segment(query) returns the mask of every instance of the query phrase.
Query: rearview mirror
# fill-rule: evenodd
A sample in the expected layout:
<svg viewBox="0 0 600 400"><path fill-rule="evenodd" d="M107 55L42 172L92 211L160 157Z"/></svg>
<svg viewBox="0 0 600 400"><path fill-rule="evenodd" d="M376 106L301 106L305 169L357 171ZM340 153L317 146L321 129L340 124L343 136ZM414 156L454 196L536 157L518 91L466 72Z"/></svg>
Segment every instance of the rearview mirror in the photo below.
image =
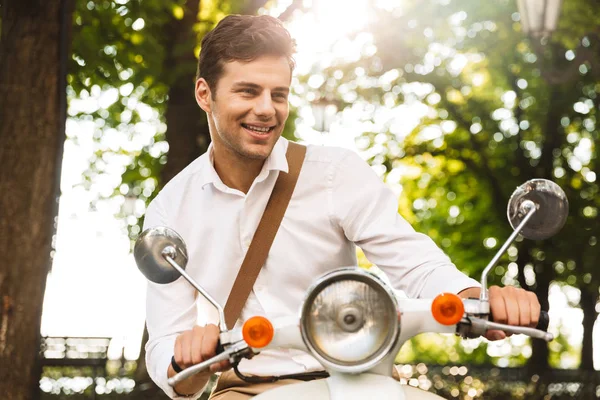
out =
<svg viewBox="0 0 600 400"><path fill-rule="evenodd" d="M527 213L523 204L528 200L532 201L536 207L536 211L519 233L528 239L537 240L547 239L557 233L564 225L567 219L569 206L567 197L561 187L551 181L543 179L534 179L526 182L517 188L513 193L508 204L507 215L510 223L514 230L520 225Z"/></svg>
<svg viewBox="0 0 600 400"><path fill-rule="evenodd" d="M147 279L155 283L165 284L173 282L182 275L166 260L164 252L172 252L168 255L178 264L181 269L185 269L188 261L187 250L184 240L173 230L165 227L156 227L144 231L138 238L134 247L134 257L138 268Z"/></svg>

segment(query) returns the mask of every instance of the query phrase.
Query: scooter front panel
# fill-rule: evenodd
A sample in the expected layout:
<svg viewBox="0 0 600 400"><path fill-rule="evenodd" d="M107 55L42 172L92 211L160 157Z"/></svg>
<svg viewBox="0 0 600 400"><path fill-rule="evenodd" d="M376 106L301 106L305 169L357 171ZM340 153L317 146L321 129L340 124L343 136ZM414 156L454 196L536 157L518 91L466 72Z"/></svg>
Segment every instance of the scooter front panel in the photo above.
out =
<svg viewBox="0 0 600 400"><path fill-rule="evenodd" d="M263 393L255 397L256 400L297 400L301 399L320 400L363 400L367 399L388 400L444 400L443 398L432 393L407 385L403 385L389 377L369 373L357 375L335 375L329 378L283 386Z"/></svg>
<svg viewBox="0 0 600 400"><path fill-rule="evenodd" d="M298 400L302 399L319 400L330 400L329 389L325 379L311 381L294 384L286 385L263 393L254 397L255 400Z"/></svg>

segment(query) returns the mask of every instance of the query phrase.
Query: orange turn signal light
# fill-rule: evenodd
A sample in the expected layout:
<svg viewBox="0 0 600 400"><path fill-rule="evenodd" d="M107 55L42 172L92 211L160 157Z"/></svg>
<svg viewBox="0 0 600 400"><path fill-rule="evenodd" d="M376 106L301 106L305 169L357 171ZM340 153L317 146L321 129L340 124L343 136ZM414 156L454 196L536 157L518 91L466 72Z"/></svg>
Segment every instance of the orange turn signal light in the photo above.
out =
<svg viewBox="0 0 600 400"><path fill-rule="evenodd" d="M242 334L245 341L250 347L257 348L261 348L267 346L273 338L274 334L274 328L269 320L260 316L256 316L247 320L242 327Z"/></svg>
<svg viewBox="0 0 600 400"><path fill-rule="evenodd" d="M454 325L461 321L464 314L464 305L460 297L451 293L444 293L435 297L432 303L431 309L434 319L439 323L443 325Z"/></svg>

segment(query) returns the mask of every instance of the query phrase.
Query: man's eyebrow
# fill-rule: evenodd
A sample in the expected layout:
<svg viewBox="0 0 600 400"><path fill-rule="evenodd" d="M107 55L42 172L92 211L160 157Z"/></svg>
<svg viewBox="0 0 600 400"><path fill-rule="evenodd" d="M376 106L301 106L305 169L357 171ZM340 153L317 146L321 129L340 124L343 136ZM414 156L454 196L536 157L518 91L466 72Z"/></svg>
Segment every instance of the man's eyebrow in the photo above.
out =
<svg viewBox="0 0 600 400"><path fill-rule="evenodd" d="M239 82L234 83L233 87L235 88L244 87L257 89L261 89L262 88L260 85L250 82L241 81ZM289 87L282 86L278 86L273 89L273 91L288 92L290 91Z"/></svg>
<svg viewBox="0 0 600 400"><path fill-rule="evenodd" d="M290 91L289 87L277 87L273 89L275 90L273 91L279 91L287 93Z"/></svg>
<svg viewBox="0 0 600 400"><path fill-rule="evenodd" d="M241 82L237 82L232 86L237 87L248 87L255 88L259 88L261 87L257 84L249 82L239 81Z"/></svg>

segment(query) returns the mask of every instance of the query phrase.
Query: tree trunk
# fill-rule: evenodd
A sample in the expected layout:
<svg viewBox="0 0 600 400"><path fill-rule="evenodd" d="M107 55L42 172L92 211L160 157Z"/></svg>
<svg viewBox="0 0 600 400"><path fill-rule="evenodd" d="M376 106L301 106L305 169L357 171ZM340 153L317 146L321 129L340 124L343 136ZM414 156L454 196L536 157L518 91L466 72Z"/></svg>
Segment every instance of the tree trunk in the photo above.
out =
<svg viewBox="0 0 600 400"><path fill-rule="evenodd" d="M549 302L548 298L549 292L549 287L551 279L551 266L546 263L538 263L536 266L536 279L535 292L539 300L542 310L549 310ZM549 352L548 346L546 342L542 340L531 340L532 348L532 355L529 359L527 364L532 374L537 374L539 375L550 368L548 360Z"/></svg>
<svg viewBox="0 0 600 400"><path fill-rule="evenodd" d="M524 269L527 264L534 264L533 256L532 258L531 253L534 246L532 241L527 240L518 245L518 257L517 262L519 267L518 270L518 280L519 284L523 289L528 290L532 290L532 286L528 285L526 281L525 276Z"/></svg>
<svg viewBox="0 0 600 400"><path fill-rule="evenodd" d="M545 133L542 148L542 155L538 166L535 170L534 177L552 180L553 162L554 157L553 152L556 148L560 148L560 140L559 136L560 119L562 114L561 101L561 92L556 86L550 86L548 95L547 116L545 122ZM548 297L549 291L549 286L554 275L551 261L547 260L543 262L534 263L536 276L535 294L537 294L542 310L549 310L549 305ZM545 341L539 340L532 340L532 355L528 361L528 365L534 374L539 370L543 371L549 369L548 357L549 353L548 345ZM544 246L549 246L549 242L543 242L541 249L545 251Z"/></svg>
<svg viewBox="0 0 600 400"><path fill-rule="evenodd" d="M583 311L583 339L581 353L581 361L579 369L583 370L594 371L593 355L593 329L597 318L596 305L598 291L588 286L581 287L581 300L580 304Z"/></svg>
<svg viewBox="0 0 600 400"><path fill-rule="evenodd" d="M70 11L66 0L23 0L4 2L2 10L2 27L0 47L0 174L0 255L4 261L0 264L0 389L1 398L16 400L39 398L39 382L41 367L39 354L42 305L47 277L51 260L52 237L55 231L55 219L57 214L61 163L65 137L66 103L66 60Z"/></svg>
<svg viewBox="0 0 600 400"><path fill-rule="evenodd" d="M194 26L197 22L200 4L200 0L187 0L184 16L182 20L173 19L166 29L166 34L165 46L170 46L171 51L166 58L163 68L163 80L169 84L169 96L165 114L165 120L167 127L165 135L169 146L167 161L161 173L159 185L163 186L209 147L210 137L205 113L200 109L195 100L194 85L197 63L193 50L197 42ZM148 333L145 327L135 378L136 382L136 391L139 398L158 397L160 391L149 378L145 362L145 345L148 339Z"/></svg>
<svg viewBox="0 0 600 400"><path fill-rule="evenodd" d="M167 29L169 41L165 42L173 47L165 62L163 73L164 77L173 77L169 83L169 96L165 114L166 128L166 139L169 145L166 164L161 173L161 187L165 184L190 163L207 149L210 142L210 137L205 113L199 107L195 100L194 89L194 84L197 65L197 60L193 52L197 39L193 28L197 21L200 1L196 0L189 0L186 5L186 11L182 20L173 20Z"/></svg>

